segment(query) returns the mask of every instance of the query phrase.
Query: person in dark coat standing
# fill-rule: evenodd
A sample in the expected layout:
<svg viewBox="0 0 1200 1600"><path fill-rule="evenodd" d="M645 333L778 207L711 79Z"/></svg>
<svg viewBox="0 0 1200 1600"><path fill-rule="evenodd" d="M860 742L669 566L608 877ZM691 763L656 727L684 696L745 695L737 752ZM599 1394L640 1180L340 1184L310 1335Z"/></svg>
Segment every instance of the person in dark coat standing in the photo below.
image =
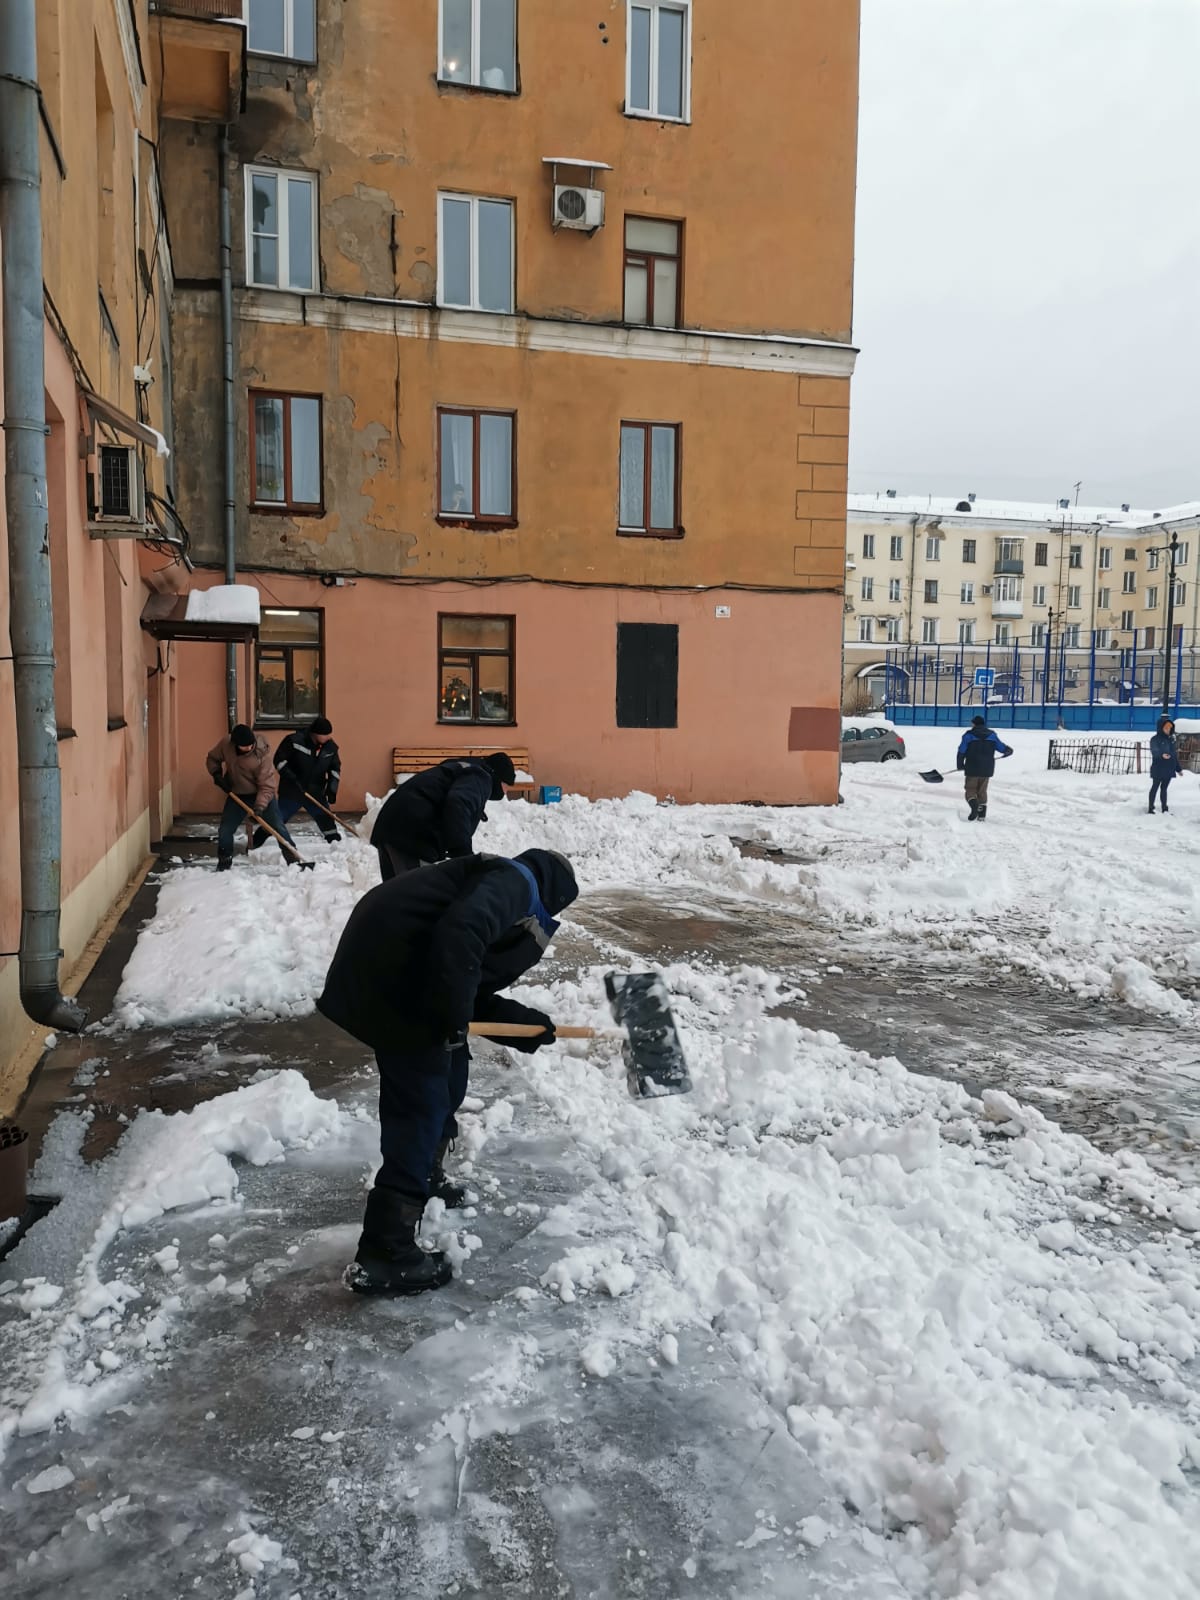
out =
<svg viewBox="0 0 1200 1600"><path fill-rule="evenodd" d="M515 782L515 770L510 757L502 751L482 757L452 758L409 778L390 794L376 819L371 838L379 857L382 878L385 882L398 874L451 857L469 856L473 849L473 835L485 817L486 802L503 799L506 786Z"/></svg>
<svg viewBox="0 0 1200 1600"><path fill-rule="evenodd" d="M287 823L302 807L316 823L327 843L338 843L340 838L336 824L318 808L322 805L331 809L336 801L341 774L339 749L332 736L332 725L327 718L317 717L305 730L289 734L279 743L274 756L274 765L279 774L278 807L283 820ZM254 834L253 847L258 848L268 837L262 829ZM312 805L306 796L311 796L319 805Z"/></svg>
<svg viewBox="0 0 1200 1600"><path fill-rule="evenodd" d="M353 910L336 949L317 1008L327 1018L374 1051L380 1075L381 1165L368 1199L356 1260L346 1271L346 1286L363 1294L403 1294L443 1286L452 1274L443 1254L421 1250L416 1235L427 1199L436 1193L450 1206L461 1203L463 1192L446 1181L443 1165L469 1079L468 1025L473 1020L539 1025L541 1034L510 1040L512 1048L532 1052L555 1038L551 1018L499 993L539 962L557 928L554 916L577 898L578 888L571 862L556 852L532 848L512 860L491 856L465 856L397 876L367 892Z"/></svg>
<svg viewBox="0 0 1200 1600"><path fill-rule="evenodd" d="M965 796L969 806L968 821L985 820L987 815L988 793L990 780L994 773L996 756L1009 757L1014 753L987 724L984 716L976 715L973 719L971 728L964 733L957 752L957 768L965 773Z"/></svg>
<svg viewBox="0 0 1200 1600"><path fill-rule="evenodd" d="M1167 798L1168 788L1174 777L1182 772L1178 752L1174 721L1165 714L1158 721L1155 735L1150 739L1151 773L1152 782L1149 797L1148 813L1154 814L1156 798L1161 797L1161 812L1165 814L1168 810Z"/></svg>
<svg viewBox="0 0 1200 1600"><path fill-rule="evenodd" d="M226 795L217 834L218 871L230 870L232 863L234 839L239 825L248 820L245 810L231 797L236 795L279 835L294 847L292 856L280 845L285 860L293 862L299 858L277 805L278 775L271 761L268 740L243 724L239 724L207 753L206 768L214 783Z"/></svg>

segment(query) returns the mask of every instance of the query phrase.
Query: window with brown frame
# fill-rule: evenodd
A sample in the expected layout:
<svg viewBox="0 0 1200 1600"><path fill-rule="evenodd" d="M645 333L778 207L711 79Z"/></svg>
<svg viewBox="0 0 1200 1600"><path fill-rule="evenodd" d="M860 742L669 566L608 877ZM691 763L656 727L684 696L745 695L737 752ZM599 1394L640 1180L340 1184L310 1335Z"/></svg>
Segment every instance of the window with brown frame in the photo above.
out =
<svg viewBox="0 0 1200 1600"><path fill-rule="evenodd" d="M680 489L680 426L675 424L628 422L622 421L620 433L619 533L661 537L681 537L683 533L679 513Z"/></svg>
<svg viewBox="0 0 1200 1600"><path fill-rule="evenodd" d="M298 726L323 713L323 610L313 609L262 608L257 647L256 697L258 725Z"/></svg>
<svg viewBox="0 0 1200 1600"><path fill-rule="evenodd" d="M444 407L438 409L439 519L495 526L514 526L516 522L516 414Z"/></svg>
<svg viewBox="0 0 1200 1600"><path fill-rule="evenodd" d="M444 723L515 724L515 620L513 616L439 614L437 720Z"/></svg>
<svg viewBox="0 0 1200 1600"><path fill-rule="evenodd" d="M682 227L681 223L628 215L625 220L624 285L624 322L633 324L669 328L678 327L680 322L681 258Z"/></svg>
<svg viewBox="0 0 1200 1600"><path fill-rule="evenodd" d="M305 514L323 513L323 458L322 399L318 396L262 391L250 391L250 421L251 503L256 509L281 510Z"/></svg>

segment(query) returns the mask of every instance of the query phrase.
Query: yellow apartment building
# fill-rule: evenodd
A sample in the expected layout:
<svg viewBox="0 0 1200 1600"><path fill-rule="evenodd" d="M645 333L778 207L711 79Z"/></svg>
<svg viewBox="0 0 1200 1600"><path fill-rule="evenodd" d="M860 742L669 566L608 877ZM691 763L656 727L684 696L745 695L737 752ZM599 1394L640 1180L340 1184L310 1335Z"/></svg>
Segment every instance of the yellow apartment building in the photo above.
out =
<svg viewBox="0 0 1200 1600"><path fill-rule="evenodd" d="M857 114L858 8L853 0L757 0L753 18L717 0L608 0L593 9L543 0L453 0L403 7L389 0L248 0L244 96L228 127L196 120L178 94L164 108L161 147L175 280L174 331L178 498L201 588L235 574L259 589L263 616L254 655L238 667L237 713L279 733L322 711L332 719L343 751L347 803L390 784L392 747L522 747L540 781L599 796L641 789L680 800L834 801L837 793ZM201 755L227 723L227 683L218 651L180 642L180 810L211 805ZM217 227L223 194L229 198L230 249L223 262ZM222 265L228 266L228 339L223 323Z"/></svg>

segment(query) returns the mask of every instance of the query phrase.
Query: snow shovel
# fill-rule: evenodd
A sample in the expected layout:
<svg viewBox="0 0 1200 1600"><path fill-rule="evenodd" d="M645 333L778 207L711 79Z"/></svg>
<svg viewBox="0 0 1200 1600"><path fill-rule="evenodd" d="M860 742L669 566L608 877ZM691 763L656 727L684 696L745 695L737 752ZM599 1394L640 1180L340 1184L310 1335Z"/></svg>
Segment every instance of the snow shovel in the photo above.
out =
<svg viewBox="0 0 1200 1600"><path fill-rule="evenodd" d="M344 833L361 841L363 836L355 829L344 823L328 808L305 791L301 791L306 801L331 819Z"/></svg>
<svg viewBox="0 0 1200 1600"><path fill-rule="evenodd" d="M291 857L302 870L313 870L315 864L302 858L298 850L265 822L253 809L237 795L230 793L229 797L233 799L246 813L249 818L278 842L284 850L290 852Z"/></svg>
<svg viewBox="0 0 1200 1600"><path fill-rule="evenodd" d="M928 771L919 773L920 778L928 783L941 783L945 781L943 774L939 771L935 769Z"/></svg>
<svg viewBox="0 0 1200 1600"><path fill-rule="evenodd" d="M556 1027L556 1038L621 1038L630 1094L641 1100L691 1092L692 1084L664 982L658 973L608 974L605 978L606 992L619 1030L604 1030L574 1026ZM500 1039L507 1037L533 1037L544 1031L536 1025L482 1022L470 1024L470 1034Z"/></svg>

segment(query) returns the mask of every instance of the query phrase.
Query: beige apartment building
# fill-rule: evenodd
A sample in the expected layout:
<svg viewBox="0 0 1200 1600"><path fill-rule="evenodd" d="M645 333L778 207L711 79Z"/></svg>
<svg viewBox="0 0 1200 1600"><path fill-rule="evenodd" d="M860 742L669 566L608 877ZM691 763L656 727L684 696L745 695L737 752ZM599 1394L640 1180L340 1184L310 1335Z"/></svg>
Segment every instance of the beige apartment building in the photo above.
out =
<svg viewBox="0 0 1200 1600"><path fill-rule="evenodd" d="M1096 691L1118 698L1136 650L1143 664L1137 682L1144 683L1165 642L1171 536L1177 536L1174 629L1183 631L1186 682L1195 675L1196 638L1200 623L1200 502L1156 511L1026 503L884 495L849 496L845 615L844 705L848 712L881 703L888 649L963 651L1004 661L1013 650L1021 657L1052 647L1087 661L1097 652ZM1066 686L1072 698L1087 695L1090 674L1073 669Z"/></svg>

